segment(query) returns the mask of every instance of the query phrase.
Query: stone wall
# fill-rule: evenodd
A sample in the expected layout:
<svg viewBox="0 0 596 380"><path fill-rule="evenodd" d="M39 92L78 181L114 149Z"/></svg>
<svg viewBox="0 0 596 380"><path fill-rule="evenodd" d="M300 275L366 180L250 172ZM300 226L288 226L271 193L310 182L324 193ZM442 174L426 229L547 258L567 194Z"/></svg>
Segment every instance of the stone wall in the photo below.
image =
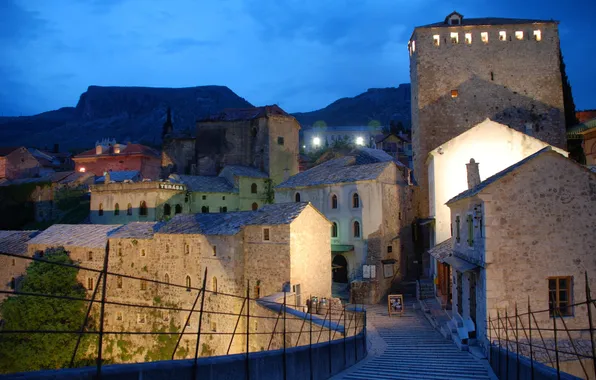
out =
<svg viewBox="0 0 596 380"><path fill-rule="evenodd" d="M269 138L266 167L274 186L280 183L299 172L298 164L299 156L299 132L300 126L296 120L292 117L270 116L268 120ZM283 138L283 142L278 140Z"/></svg>
<svg viewBox="0 0 596 380"><path fill-rule="evenodd" d="M31 155L27 149L23 147L17 149L5 156L0 158L0 179L5 178L10 180L38 176L40 169L40 165L33 155Z"/></svg>
<svg viewBox="0 0 596 380"><path fill-rule="evenodd" d="M163 144L161 159L161 174L160 178L165 179L171 174L174 173L186 175L196 175L196 159L195 148L196 142L194 138L177 138L175 139L166 139ZM195 165L194 170L193 169L193 165Z"/></svg>
<svg viewBox="0 0 596 380"><path fill-rule="evenodd" d="M419 200L421 217L428 217L428 180L425 164L428 152L487 118L500 122L524 133L528 131L538 138L552 145L565 149L566 145L561 75L559 69L559 41L557 24L553 22L535 24L480 26L459 26L415 29L412 38L416 47L410 58L412 90L412 133L414 156L414 172L421 189ZM459 32L459 43L453 45L450 38L450 32ZM472 33L472 43L467 45L464 41L464 33ZM541 30L541 41L535 41L532 34L534 30ZM514 31L524 31L524 40L516 40ZM480 32L488 32L488 43L482 43ZM499 41L499 31L507 31L506 41ZM433 35L440 35L440 46L434 46ZM452 91L457 91L457 95L452 96Z"/></svg>
<svg viewBox="0 0 596 380"><path fill-rule="evenodd" d="M85 157L75 158L75 169L78 173L82 168L86 172L95 174L97 176L102 176L105 171L131 171L135 170L140 172L142 178L146 178L154 180L158 179L161 171L161 161L159 157L138 154L132 155L121 154L121 155L113 153L108 155L104 155L93 157Z"/></svg>

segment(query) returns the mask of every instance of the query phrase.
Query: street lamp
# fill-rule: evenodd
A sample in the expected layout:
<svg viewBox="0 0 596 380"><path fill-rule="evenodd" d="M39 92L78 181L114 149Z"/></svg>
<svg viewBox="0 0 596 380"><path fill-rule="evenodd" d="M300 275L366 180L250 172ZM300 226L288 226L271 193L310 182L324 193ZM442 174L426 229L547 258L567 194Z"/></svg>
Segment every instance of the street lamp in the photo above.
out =
<svg viewBox="0 0 596 380"><path fill-rule="evenodd" d="M356 144L359 145L364 145L364 138L360 136L356 138Z"/></svg>
<svg viewBox="0 0 596 380"><path fill-rule="evenodd" d="M314 137L313 140L313 145L317 147L320 146L321 142L320 138L318 137Z"/></svg>

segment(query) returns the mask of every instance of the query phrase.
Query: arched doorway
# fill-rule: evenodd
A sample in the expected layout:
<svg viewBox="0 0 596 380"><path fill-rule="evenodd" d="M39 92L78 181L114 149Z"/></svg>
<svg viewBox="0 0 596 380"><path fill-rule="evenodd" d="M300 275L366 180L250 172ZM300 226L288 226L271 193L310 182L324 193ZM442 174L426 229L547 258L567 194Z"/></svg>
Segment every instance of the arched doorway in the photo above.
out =
<svg viewBox="0 0 596 380"><path fill-rule="evenodd" d="M347 261L343 255L336 255L332 262L332 281L340 283L348 283L348 265Z"/></svg>

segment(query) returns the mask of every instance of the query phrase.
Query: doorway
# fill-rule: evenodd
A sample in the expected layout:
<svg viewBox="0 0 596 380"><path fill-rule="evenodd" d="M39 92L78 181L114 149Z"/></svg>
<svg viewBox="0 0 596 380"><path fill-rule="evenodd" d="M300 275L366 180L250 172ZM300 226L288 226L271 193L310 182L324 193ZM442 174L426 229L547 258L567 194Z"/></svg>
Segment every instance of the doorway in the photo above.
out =
<svg viewBox="0 0 596 380"><path fill-rule="evenodd" d="M347 261L343 255L336 255L332 262L332 281L340 283L348 283L348 265Z"/></svg>

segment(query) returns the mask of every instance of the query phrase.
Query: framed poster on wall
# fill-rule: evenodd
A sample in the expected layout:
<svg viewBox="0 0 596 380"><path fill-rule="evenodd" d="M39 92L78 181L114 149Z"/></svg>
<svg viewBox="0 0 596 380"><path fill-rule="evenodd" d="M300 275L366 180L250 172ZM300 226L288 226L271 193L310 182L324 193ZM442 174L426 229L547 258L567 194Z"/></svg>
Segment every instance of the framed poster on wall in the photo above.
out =
<svg viewBox="0 0 596 380"><path fill-rule="evenodd" d="M403 295L399 294L394 294L396 295L389 295L388 298L388 310L389 316L392 316L392 314L397 314L401 316L403 314L404 310L404 306Z"/></svg>

